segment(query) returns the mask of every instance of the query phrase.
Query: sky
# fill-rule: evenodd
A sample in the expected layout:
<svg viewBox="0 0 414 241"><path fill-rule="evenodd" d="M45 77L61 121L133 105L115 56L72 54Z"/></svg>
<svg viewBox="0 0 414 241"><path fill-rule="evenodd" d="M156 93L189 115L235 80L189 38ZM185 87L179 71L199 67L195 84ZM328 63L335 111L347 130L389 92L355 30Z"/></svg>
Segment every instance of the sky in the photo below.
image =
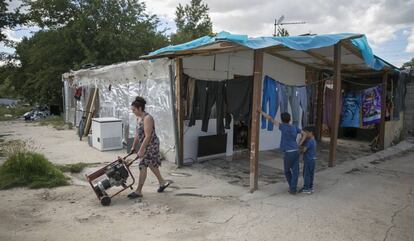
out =
<svg viewBox="0 0 414 241"><path fill-rule="evenodd" d="M345 1L331 0L319 0L309 1L291 0L287 1L277 0L263 0L259 1L245 0L203 0L208 4L214 32L226 31L237 34L246 34L251 37L270 36L274 33L274 21L283 15L285 22L303 21L307 24L284 26L292 36L306 33L319 34L347 32L365 34L375 54L398 67L414 57L414 0L349 0ZM174 19L176 6L180 3L184 5L190 2L190 0L144 0L149 12L158 16L162 23L159 29L168 28L168 32L175 31ZM35 29L31 28L18 31L7 31L8 36L12 39L18 40L25 36L30 36ZM0 51L4 50L4 46L0 46Z"/></svg>

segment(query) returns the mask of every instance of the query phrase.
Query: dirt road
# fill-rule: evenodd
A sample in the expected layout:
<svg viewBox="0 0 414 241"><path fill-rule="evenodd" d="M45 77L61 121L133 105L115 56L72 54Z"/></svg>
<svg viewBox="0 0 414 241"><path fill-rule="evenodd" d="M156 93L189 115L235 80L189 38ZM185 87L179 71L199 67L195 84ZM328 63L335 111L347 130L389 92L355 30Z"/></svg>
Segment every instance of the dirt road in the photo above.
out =
<svg viewBox="0 0 414 241"><path fill-rule="evenodd" d="M114 199L111 207L102 207L80 175L73 177L74 185L52 189L31 190L22 188L0 191L0 240L32 241L89 240L105 241L124 240L325 240L355 240L359 241L372 240L398 240L407 241L414 240L414 144L406 142L404 147L406 151L385 151L383 156L392 156L383 158L379 155L344 163L332 169L324 170L316 174L316 192L312 195L288 195L285 182L261 186L259 191L250 194L246 188L230 184L207 173L188 167L179 170L165 162L161 170L165 177L174 181L172 187L162 194L156 192L157 184L154 177L150 174L142 200L135 201L126 199L126 193ZM0 133L11 133L15 138L34 137L50 160L60 163L68 163L67 160L89 160L87 156L110 158L117 153L100 153L90 148L84 143L69 141L76 138L74 131L57 131L48 127L35 127L19 123L10 123L6 126L0 124ZM62 139L59 144L53 138Z"/></svg>

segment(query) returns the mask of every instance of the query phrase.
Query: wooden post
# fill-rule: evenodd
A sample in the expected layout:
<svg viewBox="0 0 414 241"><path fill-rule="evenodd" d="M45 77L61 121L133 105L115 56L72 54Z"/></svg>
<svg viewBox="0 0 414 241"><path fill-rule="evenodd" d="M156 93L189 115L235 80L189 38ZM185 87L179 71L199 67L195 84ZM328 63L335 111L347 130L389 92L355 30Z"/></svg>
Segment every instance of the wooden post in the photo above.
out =
<svg viewBox="0 0 414 241"><path fill-rule="evenodd" d="M315 137L317 141L321 141L322 137L322 130L324 107L323 109L324 93L325 81L322 81L318 83L317 88L317 97L316 116L316 135ZM320 72L315 73L316 81L320 81Z"/></svg>
<svg viewBox="0 0 414 241"><path fill-rule="evenodd" d="M176 92L176 109L177 117L176 122L177 120L178 138L178 143L176 143L178 146L178 155L177 166L179 167L183 166L184 162L184 151L183 147L184 131L183 133L184 128L183 121L184 117L183 106L183 101L181 97L181 88L183 76L183 63L181 58L176 58L176 84L175 88Z"/></svg>
<svg viewBox="0 0 414 241"><path fill-rule="evenodd" d="M176 82L175 74L172 63L171 65L169 65L170 88L171 96L171 110L173 118L173 120L177 120L177 115L176 108L177 110L176 104L177 106L176 99L176 98L175 86ZM179 149L178 145L179 141L178 136L178 125L177 121L173 121L174 139L175 144L176 142L175 149L175 163L178 167L179 153Z"/></svg>
<svg viewBox="0 0 414 241"><path fill-rule="evenodd" d="M384 149L385 147L385 126L386 106L386 100L387 86L388 74L386 71L383 75L382 81L381 98L381 118L380 122L379 139L379 145L381 149Z"/></svg>
<svg viewBox="0 0 414 241"><path fill-rule="evenodd" d="M329 159L328 166L332 167L336 165L336 155L337 141L339 124L341 105L340 107L341 89L341 42L334 45L334 70L333 89L334 93L332 109L332 116L330 145Z"/></svg>
<svg viewBox="0 0 414 241"><path fill-rule="evenodd" d="M253 96L252 113L250 145L251 145L250 152L250 192L253 192L258 189L258 171L259 149L259 134L260 126L259 128L260 115L257 111L260 107L261 100L262 80L263 58L263 50L254 50L254 68L253 91Z"/></svg>

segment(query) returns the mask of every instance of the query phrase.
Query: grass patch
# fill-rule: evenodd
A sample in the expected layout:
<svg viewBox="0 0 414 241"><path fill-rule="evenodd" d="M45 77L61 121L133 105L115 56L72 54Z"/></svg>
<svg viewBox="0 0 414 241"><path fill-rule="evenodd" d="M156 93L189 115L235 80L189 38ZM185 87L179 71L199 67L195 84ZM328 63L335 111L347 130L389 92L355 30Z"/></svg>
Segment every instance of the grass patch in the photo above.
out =
<svg viewBox="0 0 414 241"><path fill-rule="evenodd" d="M71 164L59 165L55 165L60 171L65 172L75 173L79 173L85 168L88 166L92 165L93 164L78 162L80 163Z"/></svg>
<svg viewBox="0 0 414 241"><path fill-rule="evenodd" d="M11 140L1 143L0 144L0 152L7 158L3 165L0 166L0 189L7 189L15 187L44 188L43 187L49 188L66 185L68 185L68 178L64 175L62 171L57 168L43 155L35 152L39 148L34 144L33 140L21 141L23 140Z"/></svg>
<svg viewBox="0 0 414 241"><path fill-rule="evenodd" d="M9 107L1 105L0 106L0 121L5 121L12 120L16 119L20 117L25 113L31 110L31 107L23 106L17 106Z"/></svg>
<svg viewBox="0 0 414 241"><path fill-rule="evenodd" d="M46 157L41 154L32 152L20 152L9 156L4 164L0 168L0 189L7 189L15 187L44 188L50 188L59 186L68 185L68 179L61 171L48 161Z"/></svg>
<svg viewBox="0 0 414 241"><path fill-rule="evenodd" d="M36 121L42 126L51 126L58 130L73 129L73 125L70 123L66 124L64 121L63 116L51 116L44 119L40 119Z"/></svg>

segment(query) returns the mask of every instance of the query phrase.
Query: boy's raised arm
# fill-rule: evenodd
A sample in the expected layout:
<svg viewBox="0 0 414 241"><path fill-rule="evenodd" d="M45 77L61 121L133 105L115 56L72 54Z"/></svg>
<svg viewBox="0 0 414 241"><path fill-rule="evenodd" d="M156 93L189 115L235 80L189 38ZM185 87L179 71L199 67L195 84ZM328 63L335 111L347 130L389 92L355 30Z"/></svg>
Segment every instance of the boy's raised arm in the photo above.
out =
<svg viewBox="0 0 414 241"><path fill-rule="evenodd" d="M271 116L264 112L260 109L256 110L268 120L272 122L274 123L272 124L279 126L280 122L275 119L274 120Z"/></svg>

